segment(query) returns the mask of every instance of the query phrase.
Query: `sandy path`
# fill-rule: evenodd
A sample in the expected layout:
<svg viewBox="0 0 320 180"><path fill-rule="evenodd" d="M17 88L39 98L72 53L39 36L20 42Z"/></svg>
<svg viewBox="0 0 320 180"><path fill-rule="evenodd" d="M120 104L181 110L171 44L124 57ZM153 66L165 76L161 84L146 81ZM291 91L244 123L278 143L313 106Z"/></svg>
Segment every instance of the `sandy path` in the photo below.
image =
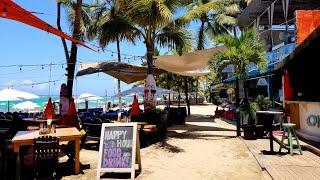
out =
<svg viewBox="0 0 320 180"><path fill-rule="evenodd" d="M252 155L241 140L235 137L235 126L229 124L219 119L213 119L212 115L215 108L212 106L193 106L191 110L192 116L187 118L187 124L174 126L168 129L168 138L161 142L152 145L146 148L141 149L142 163L142 172L135 178L139 180L145 179L156 180L160 179L167 180L185 180L190 179L194 180L229 179L271 179L268 174L261 169ZM75 176L64 176L63 179L75 179L88 180L95 179L98 155L98 151L85 150L81 150L81 162L85 164L90 164L91 168L83 171L85 173ZM120 176L119 178L131 176Z"/></svg>

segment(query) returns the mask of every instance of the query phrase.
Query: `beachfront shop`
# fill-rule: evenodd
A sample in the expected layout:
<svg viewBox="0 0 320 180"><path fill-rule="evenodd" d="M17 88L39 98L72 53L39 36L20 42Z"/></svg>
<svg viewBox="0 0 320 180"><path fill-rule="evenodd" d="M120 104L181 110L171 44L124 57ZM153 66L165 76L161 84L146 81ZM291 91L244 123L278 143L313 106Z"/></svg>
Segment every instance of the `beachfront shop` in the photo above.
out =
<svg viewBox="0 0 320 180"><path fill-rule="evenodd" d="M296 124L297 132L298 135L306 139L313 141L320 142L320 97L319 74L320 60L319 62L320 40L320 18L314 18L314 20L302 21L296 23L304 23L303 27L310 26L310 32L302 33L307 37L301 37L301 33L298 33L298 46L287 58L274 67L278 70L281 70L283 74L283 86L285 106L287 120ZM310 11L306 14L313 16L320 16L320 11ZM309 28L303 28L308 30Z"/></svg>

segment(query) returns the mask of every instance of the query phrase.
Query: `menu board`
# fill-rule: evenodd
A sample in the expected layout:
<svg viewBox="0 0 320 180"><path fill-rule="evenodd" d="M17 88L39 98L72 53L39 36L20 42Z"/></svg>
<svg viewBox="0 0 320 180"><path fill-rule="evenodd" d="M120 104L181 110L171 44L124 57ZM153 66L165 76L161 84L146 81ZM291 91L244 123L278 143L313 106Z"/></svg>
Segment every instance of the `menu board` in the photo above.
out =
<svg viewBox="0 0 320 180"><path fill-rule="evenodd" d="M132 163L131 161L132 157L133 133L133 127L127 126L123 126L119 127L105 127L103 145L102 154L102 158L101 167L104 168L131 168Z"/></svg>
<svg viewBox="0 0 320 180"><path fill-rule="evenodd" d="M97 173L97 179L100 179L101 172L131 172L131 178L134 179L135 175L135 165L137 161L140 170L141 166L140 149L139 141L139 137L137 137L137 123L104 123L102 126L100 141L99 156L99 161Z"/></svg>

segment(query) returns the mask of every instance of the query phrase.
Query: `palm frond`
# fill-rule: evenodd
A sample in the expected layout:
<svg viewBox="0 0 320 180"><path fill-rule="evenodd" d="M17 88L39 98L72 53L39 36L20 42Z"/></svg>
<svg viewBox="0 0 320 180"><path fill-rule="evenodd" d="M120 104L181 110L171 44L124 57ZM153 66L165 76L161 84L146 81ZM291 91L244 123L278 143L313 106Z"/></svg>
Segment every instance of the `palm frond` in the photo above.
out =
<svg viewBox="0 0 320 180"><path fill-rule="evenodd" d="M241 78L245 77L247 73L247 67L254 62L257 66L261 73L265 70L267 64L266 55L264 47L264 43L260 40L257 31L250 29L242 32L240 37L236 37L229 34L225 34L215 37L215 41L220 44L224 44L229 50L223 52L219 52L214 56L210 62L210 67L218 72L223 70L227 64L232 64L234 67L236 76L240 75L240 79Z"/></svg>
<svg viewBox="0 0 320 180"><path fill-rule="evenodd" d="M212 1L202 5L201 6L188 11L187 13L176 19L176 24L179 26L183 26L187 24L191 21L195 19L199 19L202 16L208 12L213 9L218 9L223 5L223 1L221 0L214 0Z"/></svg>
<svg viewBox="0 0 320 180"><path fill-rule="evenodd" d="M194 47L193 48L192 36L191 32L185 29L180 28L182 29L165 28L161 33L156 36L156 41L160 46L161 47L168 47L177 51L180 55L184 52L188 52L193 51Z"/></svg>
<svg viewBox="0 0 320 180"><path fill-rule="evenodd" d="M200 27L198 31L197 44L197 50L200 50L205 49L206 39L205 32L203 31L205 31L203 27L202 26L204 26L204 23L203 23L201 27Z"/></svg>

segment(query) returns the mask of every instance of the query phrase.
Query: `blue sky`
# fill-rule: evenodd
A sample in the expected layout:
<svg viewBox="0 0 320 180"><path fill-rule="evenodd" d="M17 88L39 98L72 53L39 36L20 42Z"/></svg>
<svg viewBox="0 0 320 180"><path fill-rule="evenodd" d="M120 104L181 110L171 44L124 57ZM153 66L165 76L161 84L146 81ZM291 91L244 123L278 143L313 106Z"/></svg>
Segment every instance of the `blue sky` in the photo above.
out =
<svg viewBox="0 0 320 180"><path fill-rule="evenodd" d="M0 83L1 89L11 86L18 90L21 90L40 95L58 95L61 83L66 83L65 69L66 65L58 65L52 67L51 76L51 80L60 80L54 83L50 83L50 93L49 90L49 83L32 86L28 85L20 86L18 85L42 82L49 82L50 72L48 67L43 68L40 66L28 67L22 66L21 71L19 67L2 67L6 65L47 64L51 61L53 63L65 63L64 53L60 37L48 33L19 22L6 19L0 18L0 40L1 46L0 51L1 55L0 68ZM114 94L114 78L103 73L96 74L78 77L74 84L74 95L78 95L82 93L87 92L99 95L104 95L105 88L110 96ZM29 11L41 12L45 14L36 14L39 18L56 27L56 0L14 0L14 2ZM117 55L111 56L111 52L95 52L83 47L79 46L78 51L78 62L95 62L115 59ZM145 45L140 41L134 46L125 42L121 42L121 53L139 56L143 56L146 52ZM68 34L72 34L66 21L65 11L63 8L62 13L62 30ZM123 90L131 88L132 84L128 85L122 82L121 86ZM107 46L108 50L116 51L115 43ZM137 60L131 63L141 64L141 60ZM86 45L93 47L92 44L99 45L96 43L92 42ZM89 2L92 0L84 0L84 2ZM69 47L71 43L67 41Z"/></svg>

